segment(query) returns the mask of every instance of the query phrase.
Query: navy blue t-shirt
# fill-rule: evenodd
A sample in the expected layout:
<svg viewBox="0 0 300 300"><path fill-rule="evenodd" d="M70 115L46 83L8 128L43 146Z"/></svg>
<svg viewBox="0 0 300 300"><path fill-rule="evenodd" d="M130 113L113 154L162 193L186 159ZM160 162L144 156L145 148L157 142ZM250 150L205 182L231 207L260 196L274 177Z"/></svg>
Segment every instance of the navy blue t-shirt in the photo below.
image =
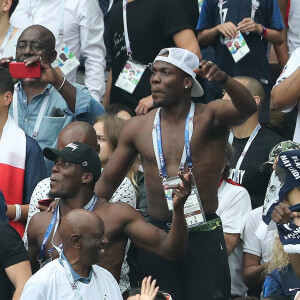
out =
<svg viewBox="0 0 300 300"><path fill-rule="evenodd" d="M213 45L214 47L217 64L230 76L249 76L257 79L265 85L266 85L269 80L269 65L267 55L267 40L255 33L251 33L247 34L243 33L244 38L251 52L239 61L240 62L235 63L226 45L222 44L219 37L216 38ZM259 0L259 6L254 17L254 21L259 24L261 24L267 28L279 30L284 28L277 1L275 0ZM227 22L231 22L236 25L245 18L250 18L252 2L251 0L225 0L222 9L222 15L225 23ZM209 29L221 24L219 6L218 7L219 0L204 0L197 27L198 32L207 29Z"/></svg>

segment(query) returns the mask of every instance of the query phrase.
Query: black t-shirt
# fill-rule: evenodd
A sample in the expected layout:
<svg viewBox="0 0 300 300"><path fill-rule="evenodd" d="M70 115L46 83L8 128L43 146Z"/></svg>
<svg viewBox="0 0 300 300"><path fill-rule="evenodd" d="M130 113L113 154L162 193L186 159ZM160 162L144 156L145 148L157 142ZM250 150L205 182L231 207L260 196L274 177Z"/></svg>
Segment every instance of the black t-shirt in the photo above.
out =
<svg viewBox="0 0 300 300"><path fill-rule="evenodd" d="M29 259L27 252L25 248L22 240L16 230L9 225L8 224L0 223L0 280L0 284L1 300L12 300L13 286L6 273L5 268L9 267L16 264Z"/></svg>
<svg viewBox="0 0 300 300"><path fill-rule="evenodd" d="M179 3L173 0L136 0L127 4L127 22L128 32L133 59L145 65L151 63L158 54L161 49L174 46L172 36L179 31L186 29L193 29L186 17ZM111 103L121 103L129 107L134 110L138 104L139 100L151 94L150 85L151 71L147 68L133 94L131 94L115 86L115 83L128 58L126 50L124 35L122 1L119 2L114 4L108 16L108 26L112 59L112 76Z"/></svg>
<svg viewBox="0 0 300 300"><path fill-rule="evenodd" d="M237 180L237 182L246 188L251 198L252 207L253 209L263 205L264 200L267 187L271 173L265 172L261 172L261 165L268 160L269 152L275 145L284 140L283 138L269 129L262 126L255 138L252 142L241 164ZM237 139L239 138L234 137L232 145L233 147L233 166L235 166L249 138ZM235 169L231 170L230 178L233 178Z"/></svg>

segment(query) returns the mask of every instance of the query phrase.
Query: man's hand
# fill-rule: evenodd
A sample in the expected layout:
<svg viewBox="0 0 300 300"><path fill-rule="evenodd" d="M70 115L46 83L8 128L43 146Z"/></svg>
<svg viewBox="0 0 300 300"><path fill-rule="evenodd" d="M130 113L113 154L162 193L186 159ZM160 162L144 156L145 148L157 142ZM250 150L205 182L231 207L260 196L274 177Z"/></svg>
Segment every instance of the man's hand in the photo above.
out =
<svg viewBox="0 0 300 300"><path fill-rule="evenodd" d="M285 224L290 222L293 217L298 217L298 213L296 212L291 212L287 204L281 202L276 206L275 207L272 213L272 217L271 215L273 221L279 224Z"/></svg>
<svg viewBox="0 0 300 300"><path fill-rule="evenodd" d="M178 172L178 176L179 176L182 182L181 184L173 185L168 186L168 189L173 189L173 195L172 193L173 201L173 210L179 209L183 209L185 203L187 199L191 192L191 173L184 174L184 175Z"/></svg>
<svg viewBox="0 0 300 300"><path fill-rule="evenodd" d="M197 74L201 76L203 78L208 80L209 81L216 81L218 82L224 80L226 77L227 76L225 72L221 71L221 70L217 65L210 61L202 60L199 65L199 69L194 69L193 71Z"/></svg>
<svg viewBox="0 0 300 300"><path fill-rule="evenodd" d="M246 32L252 32L257 34L261 34L263 28L261 24L257 24L257 23L252 20L254 19L248 18L244 18L239 24L238 22L238 27L237 27L239 31L243 33Z"/></svg>
<svg viewBox="0 0 300 300"><path fill-rule="evenodd" d="M12 55L11 57L5 58L0 59L0 67L9 68L9 64L13 59Z"/></svg>
<svg viewBox="0 0 300 300"><path fill-rule="evenodd" d="M41 64L41 77L37 79L30 78L26 78L25 81L32 81L39 80L52 85L57 89L60 87L63 81L63 76L57 73L52 67L50 62L47 62L42 59L42 57L38 56L34 56L24 59L24 63L28 66L33 65L38 62Z"/></svg>
<svg viewBox="0 0 300 300"><path fill-rule="evenodd" d="M217 26L218 31L224 36L229 39L230 39L234 38L237 34L238 30L236 26L231 22L228 22L221 24Z"/></svg>
<svg viewBox="0 0 300 300"><path fill-rule="evenodd" d="M147 114L149 110L153 107L153 102L152 95L149 96L144 98L140 100L138 105L135 110L136 115L143 115Z"/></svg>

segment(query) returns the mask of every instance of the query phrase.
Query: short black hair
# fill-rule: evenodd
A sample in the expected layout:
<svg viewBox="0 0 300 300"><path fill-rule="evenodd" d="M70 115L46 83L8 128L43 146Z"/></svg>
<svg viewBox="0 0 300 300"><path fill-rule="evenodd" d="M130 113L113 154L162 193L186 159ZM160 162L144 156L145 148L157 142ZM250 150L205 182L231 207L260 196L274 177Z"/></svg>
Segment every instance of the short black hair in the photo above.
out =
<svg viewBox="0 0 300 300"><path fill-rule="evenodd" d="M2 95L9 91L13 94L14 92L14 82L12 77L7 68L0 67L0 94Z"/></svg>
<svg viewBox="0 0 300 300"><path fill-rule="evenodd" d="M106 110L106 115L116 115L121 111L126 111L132 118L134 115L134 114L131 109L126 106L122 104L116 103L109 105L107 109Z"/></svg>
<svg viewBox="0 0 300 300"><path fill-rule="evenodd" d="M11 16L15 10L19 2L19 0L12 0L12 2L9 12L9 17L11 17Z"/></svg>

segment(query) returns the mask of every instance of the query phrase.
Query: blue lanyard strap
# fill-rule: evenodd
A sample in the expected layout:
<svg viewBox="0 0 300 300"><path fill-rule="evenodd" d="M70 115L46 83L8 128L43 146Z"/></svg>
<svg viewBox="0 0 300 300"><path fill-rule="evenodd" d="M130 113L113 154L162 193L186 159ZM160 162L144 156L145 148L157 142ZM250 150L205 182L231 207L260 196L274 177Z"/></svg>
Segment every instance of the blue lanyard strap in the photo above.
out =
<svg viewBox="0 0 300 300"><path fill-rule="evenodd" d="M52 244L53 244L53 240L57 227L55 224L58 225L58 222L55 221L58 221L60 219L59 212L59 203L56 207L49 225L44 236L42 243L37 259L40 262L42 262L44 255L45 247L50 235L52 231L54 226L55 227L52 238ZM92 199L90 201L84 208L90 211L93 211L98 200L97 196L95 194ZM53 245L57 251L59 252L59 248Z"/></svg>
<svg viewBox="0 0 300 300"><path fill-rule="evenodd" d="M162 146L161 126L160 119L160 107L156 113L152 132L153 144L155 154L160 177L164 178L168 178L167 172ZM195 103L191 102L190 110L186 118L185 125L185 143L183 151L181 160L179 166L179 172L183 172L186 161L190 170L192 169L193 165L192 166L191 150L190 143L193 131L193 120L195 109Z"/></svg>
<svg viewBox="0 0 300 300"><path fill-rule="evenodd" d="M42 262L44 255L45 247L51 233L56 222L58 213L59 205L57 205L53 214L49 225L45 233L37 259L40 262Z"/></svg>

